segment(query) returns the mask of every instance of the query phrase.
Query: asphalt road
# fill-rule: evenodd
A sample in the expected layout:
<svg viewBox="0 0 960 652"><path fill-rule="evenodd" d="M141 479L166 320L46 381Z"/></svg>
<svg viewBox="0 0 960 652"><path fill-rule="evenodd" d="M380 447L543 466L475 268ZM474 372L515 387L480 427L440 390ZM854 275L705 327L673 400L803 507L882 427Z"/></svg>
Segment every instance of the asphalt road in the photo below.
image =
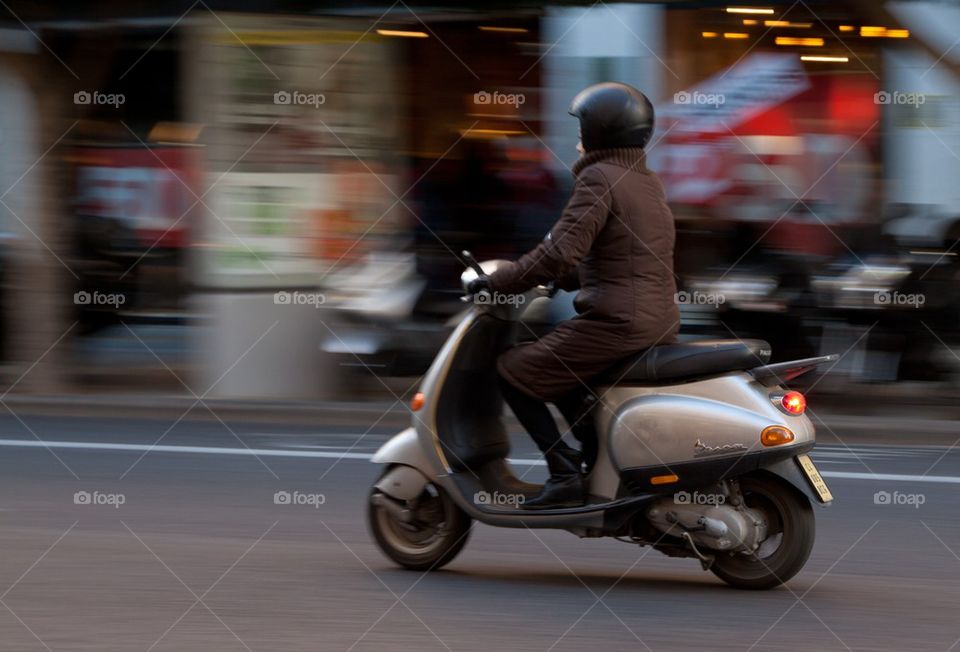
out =
<svg viewBox="0 0 960 652"><path fill-rule="evenodd" d="M956 498L960 489L960 451L942 447L826 446L814 454L837 499L832 507L818 510L818 539L809 565L788 586L760 594L729 589L697 564L611 540L580 540L565 532L504 530L477 525L464 552L445 570L424 575L396 569L376 549L366 531L364 512L367 490L379 470L365 459L390 434L377 426L358 441L365 428L181 421L170 430L170 421L7 416L0 420L0 640L1 650L585 650L944 650L960 648L960 525ZM273 496L278 490L322 497L303 505L276 505ZM533 458L532 448L521 438L513 457ZM892 504L876 504L875 492L889 492ZM542 477L543 467L523 466L534 477Z"/></svg>

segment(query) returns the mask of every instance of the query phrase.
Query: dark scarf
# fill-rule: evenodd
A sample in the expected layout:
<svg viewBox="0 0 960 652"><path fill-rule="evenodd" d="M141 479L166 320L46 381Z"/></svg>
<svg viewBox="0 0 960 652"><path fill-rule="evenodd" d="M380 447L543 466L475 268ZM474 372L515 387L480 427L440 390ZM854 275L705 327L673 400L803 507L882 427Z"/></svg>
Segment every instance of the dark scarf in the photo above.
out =
<svg viewBox="0 0 960 652"><path fill-rule="evenodd" d="M643 172L647 170L645 160L645 151L639 147L625 147L621 148L603 149L586 152L572 167L572 172L575 178L587 167L599 162L606 162L623 167L632 171Z"/></svg>

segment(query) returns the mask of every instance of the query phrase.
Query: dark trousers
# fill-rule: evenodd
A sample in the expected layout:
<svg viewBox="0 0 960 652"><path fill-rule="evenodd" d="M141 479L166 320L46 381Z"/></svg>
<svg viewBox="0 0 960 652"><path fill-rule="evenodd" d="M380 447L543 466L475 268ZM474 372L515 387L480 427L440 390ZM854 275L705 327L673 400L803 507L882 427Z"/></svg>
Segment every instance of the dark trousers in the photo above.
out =
<svg viewBox="0 0 960 652"><path fill-rule="evenodd" d="M541 452L546 453L551 450L560 450L570 448L562 440L562 435L546 403L528 395L518 389L505 379L500 376L500 385L501 393L521 424L525 428L537 445ZM584 413L589 392L585 387L574 391L553 402L571 427L571 432L581 444L584 461L588 469L592 468L597 456L597 437L592 416Z"/></svg>

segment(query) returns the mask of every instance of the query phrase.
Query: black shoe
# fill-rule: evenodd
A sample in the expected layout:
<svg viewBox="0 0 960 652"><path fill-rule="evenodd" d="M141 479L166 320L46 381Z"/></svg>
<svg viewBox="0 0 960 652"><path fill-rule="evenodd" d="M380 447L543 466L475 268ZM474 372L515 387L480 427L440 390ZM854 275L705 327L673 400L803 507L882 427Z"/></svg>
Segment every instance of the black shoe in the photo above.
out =
<svg viewBox="0 0 960 652"><path fill-rule="evenodd" d="M585 494L581 472L582 458L579 452L571 448L553 449L545 454L550 476L539 494L521 504L523 509L549 509L582 506L585 502Z"/></svg>

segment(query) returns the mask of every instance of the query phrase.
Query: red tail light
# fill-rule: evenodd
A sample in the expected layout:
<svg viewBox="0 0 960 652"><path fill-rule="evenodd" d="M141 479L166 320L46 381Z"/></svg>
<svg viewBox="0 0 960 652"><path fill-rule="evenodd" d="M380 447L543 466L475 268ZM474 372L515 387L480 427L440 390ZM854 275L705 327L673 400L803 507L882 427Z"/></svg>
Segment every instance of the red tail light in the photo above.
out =
<svg viewBox="0 0 960 652"><path fill-rule="evenodd" d="M806 399L800 392L794 391L789 391L783 395L780 402L783 409L788 413L792 415L801 415L804 413L806 406Z"/></svg>

